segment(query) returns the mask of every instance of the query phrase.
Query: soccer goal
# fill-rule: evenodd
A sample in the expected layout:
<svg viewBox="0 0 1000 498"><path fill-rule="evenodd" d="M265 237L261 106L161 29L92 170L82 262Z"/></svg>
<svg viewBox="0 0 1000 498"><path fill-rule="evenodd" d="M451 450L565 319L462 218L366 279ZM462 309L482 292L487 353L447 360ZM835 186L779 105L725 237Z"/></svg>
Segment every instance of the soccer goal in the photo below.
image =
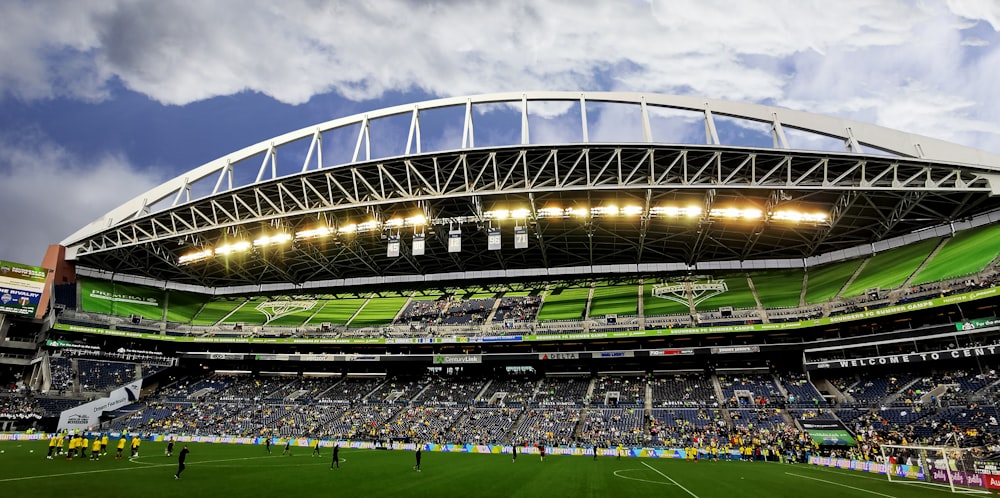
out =
<svg viewBox="0 0 1000 498"><path fill-rule="evenodd" d="M974 467L974 459L968 449L951 446L933 446L895 445L887 444L881 446L883 462L886 466L886 474L890 482L919 485L938 486L950 489L952 493L975 494L989 494L989 491L982 487L982 476L976 473Z"/></svg>

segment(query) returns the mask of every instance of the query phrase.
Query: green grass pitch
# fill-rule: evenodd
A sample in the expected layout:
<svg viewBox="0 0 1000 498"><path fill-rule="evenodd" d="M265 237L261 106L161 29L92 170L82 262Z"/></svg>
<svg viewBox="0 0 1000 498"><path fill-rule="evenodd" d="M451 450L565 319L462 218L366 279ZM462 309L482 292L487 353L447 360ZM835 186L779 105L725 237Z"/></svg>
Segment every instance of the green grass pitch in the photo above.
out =
<svg viewBox="0 0 1000 498"><path fill-rule="evenodd" d="M410 497L472 496L479 497L574 497L647 496L693 498L751 497L868 498L942 498L950 493L945 488L916 484L889 483L884 476L811 466L758 462L695 462L672 459L589 457L551 455L542 463L537 455L520 454L514 464L509 455L423 452L421 473L413 470L414 451L341 449L341 469L330 470L331 448L323 448L321 457L311 457L311 448L292 448L292 456L281 456L283 446L275 444L269 457L261 445L191 444L186 468L181 480L174 480L179 443L172 458L163 455L164 443L143 442L139 459L115 461L112 454L98 461L46 459L47 442L0 442L0 492L8 497L56 497L79 496L146 498L175 497L297 497L301 496Z"/></svg>

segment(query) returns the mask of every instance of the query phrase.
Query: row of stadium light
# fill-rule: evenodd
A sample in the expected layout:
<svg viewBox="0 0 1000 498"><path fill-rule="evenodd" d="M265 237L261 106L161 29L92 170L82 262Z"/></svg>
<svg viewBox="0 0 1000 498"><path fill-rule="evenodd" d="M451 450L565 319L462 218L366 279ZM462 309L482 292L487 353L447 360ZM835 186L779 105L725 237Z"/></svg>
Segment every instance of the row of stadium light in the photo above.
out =
<svg viewBox="0 0 1000 498"><path fill-rule="evenodd" d="M611 205L588 208L574 207L570 208L548 207L537 210L537 218L542 219L585 217L638 216L643 214L644 208L634 205L619 207ZM701 207L695 206L680 207L676 206L662 206L649 208L649 216L654 217L679 218L694 218L701 217L704 211ZM714 208L709 211L710 218L756 220L764 217L764 212L756 208L729 208ZM781 210L770 213L770 219L775 220L794 222L823 223L827 221L827 215L823 213L811 213L788 210ZM488 219L502 220L507 219L526 219L530 212L526 209L517 209L513 210L499 209L485 212L484 216Z"/></svg>
<svg viewBox="0 0 1000 498"><path fill-rule="evenodd" d="M426 224L426 218L421 215L407 218L393 218L382 223L372 220L360 223L351 223L336 227L322 226L296 232L294 236L288 233L279 233L271 235L263 235L252 241L238 241L221 245L212 249L207 249L179 256L178 261L181 265L203 260L216 256L221 256L248 251L252 249L285 244L295 240L306 240L323 238L336 234L349 234L359 232L366 232L378 229L387 229L407 227L418 227Z"/></svg>
<svg viewBox="0 0 1000 498"><path fill-rule="evenodd" d="M338 234L346 234L424 226L428 221L423 215L405 218L393 218L380 223L376 220L342 225L338 227L322 226L299 231L294 234L282 233L261 236L251 242L246 240L227 243L211 249L206 249L180 256L178 262L183 265L217 256L221 256L248 251L254 248L283 245L293 240L300 241L319 239ZM569 208L547 207L537 210L537 219L588 217L637 216L644 213L640 206L601 206L590 208ZM714 208L709 211L709 218L740 220L760 220L764 215L762 210L754 208ZM664 218L697 218L703 216L702 208L695 206L681 207L654 207L649 210L649 216ZM772 212L769 219L793 222L825 223L828 218L825 214L784 210ZM489 220L526 220L531 212L526 209L499 209L484 212L483 217Z"/></svg>

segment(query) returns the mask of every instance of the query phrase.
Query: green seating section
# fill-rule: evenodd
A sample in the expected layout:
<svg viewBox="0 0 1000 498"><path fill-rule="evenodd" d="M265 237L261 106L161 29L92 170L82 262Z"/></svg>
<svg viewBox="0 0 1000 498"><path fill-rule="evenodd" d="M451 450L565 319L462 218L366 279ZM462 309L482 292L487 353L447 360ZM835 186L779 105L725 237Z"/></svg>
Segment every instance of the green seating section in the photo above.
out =
<svg viewBox="0 0 1000 498"><path fill-rule="evenodd" d="M247 301L246 297L228 297L226 298L220 298L207 302L192 320L192 324L197 325L214 325L228 315L235 309Z"/></svg>
<svg viewBox="0 0 1000 498"><path fill-rule="evenodd" d="M653 296L653 289L660 285L665 285L671 282L652 279L645 279L643 287L643 313L646 317L681 314L690 314L691 310L687 302L678 302L674 300ZM684 299L687 299L685 294Z"/></svg>
<svg viewBox="0 0 1000 498"><path fill-rule="evenodd" d="M595 287L591 303L590 312L590 317L602 317L608 315L618 315L629 316L638 314L638 284L630 285L607 285Z"/></svg>
<svg viewBox="0 0 1000 498"><path fill-rule="evenodd" d="M914 278L912 285L919 285L940 281L973 274L982 270L1000 254L1000 223L998 223L956 233Z"/></svg>
<svg viewBox="0 0 1000 498"><path fill-rule="evenodd" d="M221 323L242 323L250 325L263 325L267 319L267 315L257 309L257 305L271 300L271 298L264 296L258 296L250 299L237 308L228 316L223 318Z"/></svg>
<svg viewBox="0 0 1000 498"><path fill-rule="evenodd" d="M538 316L538 321L569 320L582 320L590 292L590 287L558 287L548 292L543 301Z"/></svg>
<svg viewBox="0 0 1000 498"><path fill-rule="evenodd" d="M700 303L696 304L695 309L698 311L714 311L724 306L740 309L756 308L757 304L745 274L727 274L719 278L726 283L728 290L721 294L706 299Z"/></svg>
<svg viewBox="0 0 1000 498"><path fill-rule="evenodd" d="M801 269L790 269L751 273L750 277L759 300L764 308L780 308L795 307L799 305L805 271Z"/></svg>
<svg viewBox="0 0 1000 498"><path fill-rule="evenodd" d="M189 323L207 302L207 296L193 293L176 291L167 291L167 301L166 320L170 322Z"/></svg>
<svg viewBox="0 0 1000 498"><path fill-rule="evenodd" d="M344 298L346 299L333 299L323 301L321 307L305 324L312 326L319 326L323 323L330 323L336 325L345 325L365 303L368 299L364 299Z"/></svg>
<svg viewBox="0 0 1000 498"><path fill-rule="evenodd" d="M352 327L366 327L384 325L390 324L409 299L404 297L371 297L353 320L347 324Z"/></svg>
<svg viewBox="0 0 1000 498"><path fill-rule="evenodd" d="M940 242L939 238L935 238L881 252L872 256L852 283L844 291L840 297L848 298L861 295L868 289L874 288L891 289L899 287L913 274Z"/></svg>
<svg viewBox="0 0 1000 498"><path fill-rule="evenodd" d="M164 294L163 290L152 287L108 281L88 279L79 279L80 295L80 306L83 311L109 315L126 316L138 315L144 319L155 320L163 320L163 306Z"/></svg>
<svg viewBox="0 0 1000 498"><path fill-rule="evenodd" d="M808 304L822 303L833 299L857 270L864 260L858 259L826 264L808 269L807 273L805 301Z"/></svg>

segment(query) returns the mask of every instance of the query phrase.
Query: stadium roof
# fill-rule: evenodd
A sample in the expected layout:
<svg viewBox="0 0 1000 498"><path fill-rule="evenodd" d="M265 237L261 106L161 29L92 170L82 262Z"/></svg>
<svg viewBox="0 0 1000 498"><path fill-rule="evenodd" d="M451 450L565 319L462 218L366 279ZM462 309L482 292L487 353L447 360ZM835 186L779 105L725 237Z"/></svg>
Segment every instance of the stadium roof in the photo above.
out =
<svg viewBox="0 0 1000 498"><path fill-rule="evenodd" d="M128 201L65 239L67 258L80 268L217 289L291 289L374 283L541 275L678 271L713 263L724 268L789 265L962 220L1000 209L1000 156L944 141L837 118L773 107L677 96L629 93L527 92L451 98L399 106L333 120L267 140L202 165ZM598 138L596 115L617 117L623 129L607 133L607 119L600 124L611 139ZM669 135L678 125L699 127L699 134ZM494 236L501 248L490 249L490 232ZM424 254L412 242L423 236Z"/></svg>

